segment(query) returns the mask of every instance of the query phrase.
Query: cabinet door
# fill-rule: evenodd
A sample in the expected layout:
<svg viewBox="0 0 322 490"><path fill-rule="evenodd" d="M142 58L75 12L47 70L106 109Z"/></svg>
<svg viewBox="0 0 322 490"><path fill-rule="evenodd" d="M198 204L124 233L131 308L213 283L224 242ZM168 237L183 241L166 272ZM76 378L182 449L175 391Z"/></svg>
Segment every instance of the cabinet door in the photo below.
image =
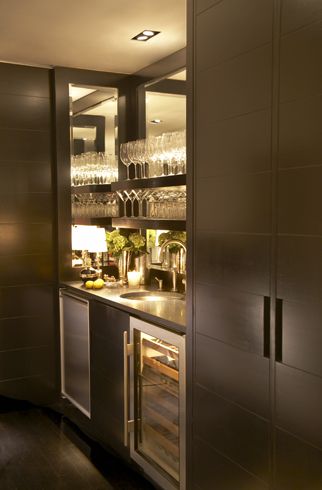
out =
<svg viewBox="0 0 322 490"><path fill-rule="evenodd" d="M102 444L116 451L124 457L129 457L129 451L124 445L124 372L123 331L129 332L129 315L123 312L93 300L90 305L91 357L91 382L92 404L92 418L96 437Z"/></svg>
<svg viewBox="0 0 322 490"><path fill-rule="evenodd" d="M90 369L89 348L89 324L88 301L70 294L62 293L60 298L61 314L61 362L62 392L74 405L86 415L90 418L90 378L89 373Z"/></svg>
<svg viewBox="0 0 322 490"><path fill-rule="evenodd" d="M321 94L322 70L317 68L322 52L322 14L320 2L310 2L283 0L281 9L279 130L278 189L277 296L282 300L278 302L277 326L276 401L276 489L281 490L315 490L322 487L322 310L321 304L322 290L322 224L321 215L322 203L321 184L322 178L320 129L322 122L322 103Z"/></svg>
<svg viewBox="0 0 322 490"><path fill-rule="evenodd" d="M210 8L201 8L202 0L195 0L194 4L201 10L195 19L195 48L197 53L194 77L195 84L195 137L194 154L190 161L194 164L194 227L190 231L194 241L194 290L195 294L193 347L192 374L191 398L193 415L191 451L192 463L187 470L192 472L188 477L198 489L243 490L267 489L270 477L270 362L268 357L269 305L271 278L271 198L272 186L270 102L272 35L271 23L273 2L266 0L260 2L244 1L241 9L239 0L215 2L207 2Z"/></svg>
<svg viewBox="0 0 322 490"><path fill-rule="evenodd" d="M322 476L322 360L321 352L322 340L322 309L319 299L322 289L322 238L299 236L280 236L279 241L278 284L278 295L281 299L277 303L276 345L277 349L275 400L277 429L276 446L277 477L276 488L280 490L291 488L295 490L317 489L321 488ZM299 465L299 455L304 457ZM296 467L296 472L289 470Z"/></svg>

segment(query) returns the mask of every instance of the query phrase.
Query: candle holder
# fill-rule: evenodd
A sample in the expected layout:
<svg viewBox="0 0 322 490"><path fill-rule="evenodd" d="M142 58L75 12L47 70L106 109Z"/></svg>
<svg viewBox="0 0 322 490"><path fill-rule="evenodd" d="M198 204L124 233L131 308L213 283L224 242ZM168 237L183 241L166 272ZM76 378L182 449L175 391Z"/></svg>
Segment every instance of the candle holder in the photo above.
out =
<svg viewBox="0 0 322 490"><path fill-rule="evenodd" d="M139 271L135 271L128 271L127 275L128 281L128 286L131 287L138 287L140 284L141 277L141 273Z"/></svg>

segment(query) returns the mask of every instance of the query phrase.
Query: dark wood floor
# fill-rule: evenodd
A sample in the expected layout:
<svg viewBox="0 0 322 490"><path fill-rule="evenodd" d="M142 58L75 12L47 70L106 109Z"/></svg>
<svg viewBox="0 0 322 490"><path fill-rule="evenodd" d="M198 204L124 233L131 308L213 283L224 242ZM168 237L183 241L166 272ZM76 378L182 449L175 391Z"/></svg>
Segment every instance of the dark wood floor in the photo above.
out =
<svg viewBox="0 0 322 490"><path fill-rule="evenodd" d="M84 437L83 444L86 448L87 456L81 449L82 436L70 423L54 412L34 407L27 404L13 403L0 397L0 490L110 490L114 489L135 490L150 490L155 488L143 478L115 457L105 452L101 448Z"/></svg>

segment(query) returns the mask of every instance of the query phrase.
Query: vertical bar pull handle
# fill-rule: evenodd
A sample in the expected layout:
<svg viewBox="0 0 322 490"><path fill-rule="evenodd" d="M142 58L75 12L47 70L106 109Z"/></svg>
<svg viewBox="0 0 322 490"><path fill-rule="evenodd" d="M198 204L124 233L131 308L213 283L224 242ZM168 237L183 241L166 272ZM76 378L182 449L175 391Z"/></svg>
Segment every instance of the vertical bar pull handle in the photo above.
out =
<svg viewBox="0 0 322 490"><path fill-rule="evenodd" d="M271 302L270 297L264 296L263 323L263 338L264 336L263 343L263 353L264 357L269 358L270 358L270 308Z"/></svg>
<svg viewBox="0 0 322 490"><path fill-rule="evenodd" d="M282 362L283 344L283 300L278 298L276 299L275 322L275 358L276 362Z"/></svg>
<svg viewBox="0 0 322 490"><path fill-rule="evenodd" d="M129 390L128 367L128 357L133 354L133 344L128 344L128 332L124 330L123 335L123 378L124 382L123 391L124 413L124 445L128 447L128 435L130 430L133 430L133 421L129 420Z"/></svg>
<svg viewBox="0 0 322 490"><path fill-rule="evenodd" d="M123 335L123 370L124 390L123 394L124 412L124 445L128 447L128 421L129 417L128 408L129 404L128 395L129 390L128 385L128 332L124 330Z"/></svg>

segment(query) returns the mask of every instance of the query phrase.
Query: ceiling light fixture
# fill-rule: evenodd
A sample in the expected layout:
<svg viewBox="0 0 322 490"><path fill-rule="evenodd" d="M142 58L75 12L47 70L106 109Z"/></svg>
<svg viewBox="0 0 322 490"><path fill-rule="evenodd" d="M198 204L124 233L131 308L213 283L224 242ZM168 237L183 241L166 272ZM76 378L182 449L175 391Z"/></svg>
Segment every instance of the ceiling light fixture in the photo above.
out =
<svg viewBox="0 0 322 490"><path fill-rule="evenodd" d="M146 41L153 38L154 37L161 32L159 31L155 31L147 29L145 29L140 33L133 37L132 40L142 41Z"/></svg>
<svg viewBox="0 0 322 490"><path fill-rule="evenodd" d="M150 37L153 37L155 35L155 31L149 30L144 30L143 33L143 35Z"/></svg>

